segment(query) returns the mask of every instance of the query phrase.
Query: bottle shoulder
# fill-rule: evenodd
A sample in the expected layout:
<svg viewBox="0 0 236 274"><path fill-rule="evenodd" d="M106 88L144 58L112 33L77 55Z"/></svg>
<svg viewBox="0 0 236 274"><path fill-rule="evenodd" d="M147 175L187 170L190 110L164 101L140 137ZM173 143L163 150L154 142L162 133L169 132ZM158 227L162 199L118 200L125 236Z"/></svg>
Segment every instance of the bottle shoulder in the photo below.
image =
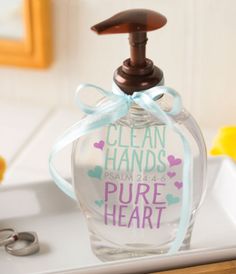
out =
<svg viewBox="0 0 236 274"><path fill-rule="evenodd" d="M163 122L151 113L147 111L136 105L137 106L132 106L126 116L123 117L116 122L121 125L130 127L141 128L151 126L163 126L164 124ZM174 123L180 124L184 124L184 123L187 119L191 117L193 120L193 118L189 112L184 108L183 108L179 114L171 117L172 118Z"/></svg>
<svg viewBox="0 0 236 274"><path fill-rule="evenodd" d="M142 128L154 126L164 126L163 122L151 113L147 111L135 103L132 103L128 112L125 116L121 118L117 121L114 123L124 126L135 128ZM179 124L183 126L185 126L185 124L193 123L194 128L196 126L196 122L192 115L183 107L181 111L181 112L176 115L171 116L171 119L172 117L174 123ZM156 102L162 110L166 112L170 111L172 107L172 103L173 103L171 99L168 95L163 95L160 99L156 100ZM99 101L97 105L101 105L107 102L103 99Z"/></svg>

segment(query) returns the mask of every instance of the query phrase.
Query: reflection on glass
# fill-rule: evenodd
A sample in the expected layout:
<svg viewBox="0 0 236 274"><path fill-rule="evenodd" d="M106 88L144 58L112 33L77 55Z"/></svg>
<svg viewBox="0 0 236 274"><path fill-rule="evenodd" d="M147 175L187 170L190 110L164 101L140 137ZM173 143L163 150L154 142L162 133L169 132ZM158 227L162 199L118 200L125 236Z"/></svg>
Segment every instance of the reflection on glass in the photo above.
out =
<svg viewBox="0 0 236 274"><path fill-rule="evenodd" d="M11 39L18 40L23 38L24 36L23 12L23 0L0 0L0 39Z"/></svg>

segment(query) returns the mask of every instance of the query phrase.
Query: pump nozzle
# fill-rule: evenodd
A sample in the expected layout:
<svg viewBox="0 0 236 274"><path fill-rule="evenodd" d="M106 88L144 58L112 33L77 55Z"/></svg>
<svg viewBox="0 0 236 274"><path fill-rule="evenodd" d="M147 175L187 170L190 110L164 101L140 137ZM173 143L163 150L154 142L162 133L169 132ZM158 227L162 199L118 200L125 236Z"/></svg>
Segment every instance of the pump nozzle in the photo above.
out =
<svg viewBox="0 0 236 274"><path fill-rule="evenodd" d="M163 78L163 74L161 70L153 65L152 61L146 58L146 54L147 32L158 29L164 26L167 21L166 17L155 11L144 9L133 9L131 10L123 11L104 21L98 24L94 25L91 29L98 34L114 34L129 33L130 53L130 59L125 60L122 66L118 68L114 75L114 80L121 89L128 94L132 94L134 91L138 91L153 87L159 83Z"/></svg>

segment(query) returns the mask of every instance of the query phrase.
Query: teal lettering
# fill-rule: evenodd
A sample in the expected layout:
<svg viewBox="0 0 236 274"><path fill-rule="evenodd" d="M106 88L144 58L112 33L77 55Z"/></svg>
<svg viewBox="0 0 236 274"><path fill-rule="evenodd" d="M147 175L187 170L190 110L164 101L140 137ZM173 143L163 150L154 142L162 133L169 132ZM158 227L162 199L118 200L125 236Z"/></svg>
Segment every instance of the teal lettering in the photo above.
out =
<svg viewBox="0 0 236 274"><path fill-rule="evenodd" d="M156 166L156 160L155 153L153 151L149 150L147 150L146 153L146 158L145 171L147 172L151 172Z"/></svg>
<svg viewBox="0 0 236 274"><path fill-rule="evenodd" d="M144 138L142 143L142 147L143 149L146 144L146 142L150 142L149 143L148 147L153 148L153 145L151 135L151 128L147 127L145 130Z"/></svg>
<svg viewBox="0 0 236 274"><path fill-rule="evenodd" d="M165 148L166 136L166 126L160 127L156 127L155 125L155 132L154 136L155 148L157 147L157 140L159 140L159 142L162 148ZM162 136L160 132L160 131L162 128Z"/></svg>
<svg viewBox="0 0 236 274"><path fill-rule="evenodd" d="M115 146L117 144L117 140L113 140L113 142L110 141L111 135L111 128L113 127L115 131L117 130L117 126L114 124L110 124L109 126L108 124L107 133L106 144L109 146ZM114 132L112 135L116 136L115 135Z"/></svg>
<svg viewBox="0 0 236 274"><path fill-rule="evenodd" d="M138 169L138 172L141 172L142 170L143 153L143 150L139 151L141 152L139 153L135 150L133 150L132 155L131 167L131 171L133 171L135 168L136 165Z"/></svg>
<svg viewBox="0 0 236 274"><path fill-rule="evenodd" d="M116 164L117 152L117 148L111 149L107 148L105 158L105 169L107 170L111 169L115 170L116 169L116 165L114 164Z"/></svg>
<svg viewBox="0 0 236 274"><path fill-rule="evenodd" d="M128 153L128 149L125 149L122 154L120 160L118 168L118 171L120 171L123 164L124 166L127 172L128 170L129 172L129 164Z"/></svg>
<svg viewBox="0 0 236 274"><path fill-rule="evenodd" d="M131 136L131 140L130 144L131 142L131 147L135 148L139 148L139 146L134 144L134 139L136 138L136 134L135 136L134 131L135 130L132 126L131 131L131 133L130 138Z"/></svg>
<svg viewBox="0 0 236 274"><path fill-rule="evenodd" d="M119 126L119 145L120 147L124 147L127 148L128 146L129 145L122 144L122 135L123 127L121 126ZM123 136L124 138L124 135Z"/></svg>
<svg viewBox="0 0 236 274"><path fill-rule="evenodd" d="M158 158L160 165L157 166L157 171L160 172L165 172L166 170L166 164L163 160L163 157L164 159L166 155L166 151L162 149L159 151Z"/></svg>

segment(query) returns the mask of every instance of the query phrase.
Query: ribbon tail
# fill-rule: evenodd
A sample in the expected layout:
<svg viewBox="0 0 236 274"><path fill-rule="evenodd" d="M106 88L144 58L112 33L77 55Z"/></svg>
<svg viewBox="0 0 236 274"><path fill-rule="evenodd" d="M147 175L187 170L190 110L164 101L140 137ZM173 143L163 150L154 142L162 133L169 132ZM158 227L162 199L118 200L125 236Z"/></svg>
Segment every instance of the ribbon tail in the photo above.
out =
<svg viewBox="0 0 236 274"><path fill-rule="evenodd" d="M177 232L176 237L167 253L171 255L177 252L180 248L185 238L189 225L191 217L192 205L192 184L190 175L191 161L192 161L191 156L191 149L189 144L185 137L178 128L175 124L175 122L168 112L163 111L152 98L148 93L142 93L144 94L139 94L135 97L134 101L144 109L153 114L156 118L160 120L166 125L179 135L181 140L183 144L184 155L183 176L182 174L183 182L183 188L182 203L180 215L179 227ZM181 104L176 103L174 107L176 113L181 111ZM168 89L167 91L163 93L168 93ZM176 92L176 96L178 96Z"/></svg>
<svg viewBox="0 0 236 274"><path fill-rule="evenodd" d="M62 136L58 138L51 151L49 157L49 172L57 186L65 193L70 197L76 200L76 197L72 185L61 176L58 172L54 166L53 161L57 153L59 152L68 145L72 143L79 138L85 135L116 121L127 114L128 108L124 107L124 104L123 108L119 105L109 111L105 111L93 114L86 117L81 120L75 124L65 132Z"/></svg>

